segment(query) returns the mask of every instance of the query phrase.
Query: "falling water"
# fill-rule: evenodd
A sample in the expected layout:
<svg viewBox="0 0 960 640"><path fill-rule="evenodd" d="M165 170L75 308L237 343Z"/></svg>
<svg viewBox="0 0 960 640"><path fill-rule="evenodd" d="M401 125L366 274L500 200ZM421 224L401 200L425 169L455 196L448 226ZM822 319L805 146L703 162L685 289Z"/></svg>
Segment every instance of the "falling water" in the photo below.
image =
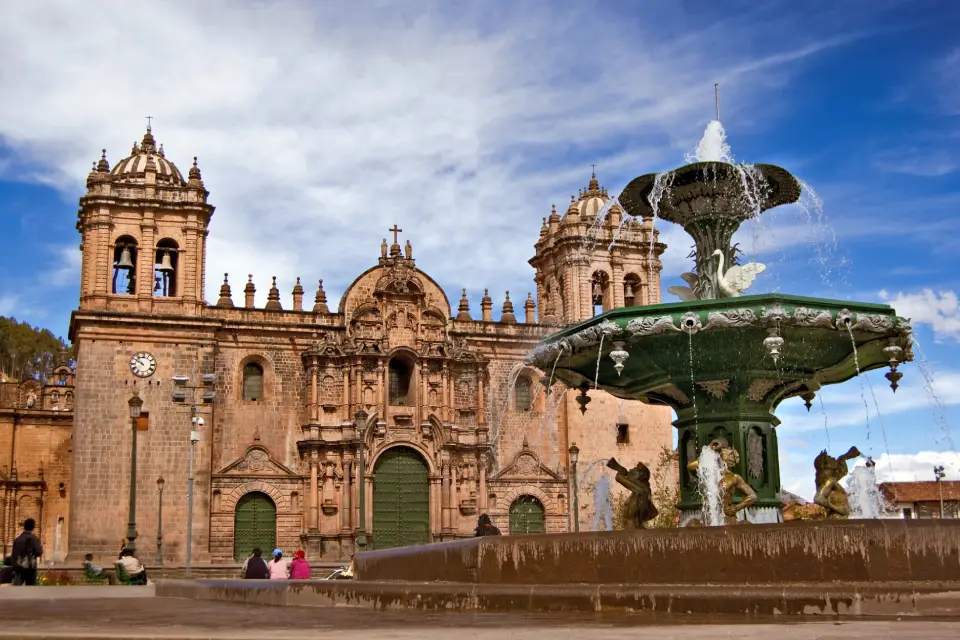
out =
<svg viewBox="0 0 960 640"><path fill-rule="evenodd" d="M892 459L890 453L885 429L885 425L873 387L869 374L863 376L866 379L868 388L872 397L877 417L880 423L882 437L884 445L884 449L886 453L891 480L893 479L893 470Z"/></svg>
<svg viewBox="0 0 960 640"><path fill-rule="evenodd" d="M702 136L693 154L685 154L685 162L724 162L735 165L735 160L732 154L730 146L726 141L726 133L721 123L717 119L708 123Z"/></svg>
<svg viewBox="0 0 960 640"><path fill-rule="evenodd" d="M929 400L933 406L935 418L940 427L942 433L947 442L950 451L956 451L949 423L947 419L946 411L942 401L935 391L933 370L921 347L920 343L914 337L914 343L918 357L914 361L923 376L924 382L924 388Z"/></svg>
<svg viewBox="0 0 960 640"><path fill-rule="evenodd" d="M854 359L857 375L860 384L861 398L865 408L866 430L866 439L870 441L870 418L869 407L866 398L866 393L859 363L858 350L856 342L849 323L845 323L845 327L850 337L853 348Z"/></svg>
<svg viewBox="0 0 960 640"><path fill-rule="evenodd" d="M842 257L838 260L835 255L838 249L838 244L836 232L826 221L823 211L823 204L821 198L809 184L794 176L801 188L801 198L795 203L808 227L814 231L814 242L816 253L816 259L822 282L828 286L833 285L832 276L835 270L840 276L840 284L844 284L845 273L841 269L849 264L846 258Z"/></svg>
<svg viewBox="0 0 960 640"><path fill-rule="evenodd" d="M603 350L603 343L606 333L601 333L598 351L595 376L594 389L597 389L598 385L599 373L600 366Z"/></svg>
<svg viewBox="0 0 960 640"><path fill-rule="evenodd" d="M503 398L499 405L499 409L494 426L491 444L496 448L498 446L501 433L502 424L506 416L511 393L515 388L518 379L524 367L524 363L521 362L514 365L507 374Z"/></svg>
<svg viewBox="0 0 960 640"><path fill-rule="evenodd" d="M875 468L872 464L855 467L852 471L847 486L851 512L850 517L854 519L874 519L882 517L885 513L886 507L881 493L877 485L877 480L875 472Z"/></svg>
<svg viewBox="0 0 960 640"><path fill-rule="evenodd" d="M725 464L717 452L708 446L703 446L698 461L697 477L698 481L698 489L702 502L702 518L705 525L710 526L722 526L724 522L722 498L720 491L720 485L723 475L727 470Z"/></svg>
<svg viewBox="0 0 960 640"><path fill-rule="evenodd" d="M601 475L594 486L593 495L594 510L593 527L593 531L608 531L613 530L613 523L612 506L610 501L611 491L609 478L605 475ZM602 528L599 527L602 520L604 524Z"/></svg>
<svg viewBox="0 0 960 640"><path fill-rule="evenodd" d="M649 256L654 256L656 223L658 218L661 201L672 185L675 177L675 173L671 172L660 173L655 177L653 186L648 198L652 213L650 231ZM648 281L651 285L655 281L654 262L651 258L648 276ZM650 290L650 302L653 302L652 287Z"/></svg>
<svg viewBox="0 0 960 640"><path fill-rule="evenodd" d="M830 434L828 426L828 415L826 411L823 399L822 388L817 395L818 397L822 415L823 415L825 435L826 435L827 448L828 452L832 449L831 445Z"/></svg>
<svg viewBox="0 0 960 640"><path fill-rule="evenodd" d="M694 368L693 345L692 332L688 332L688 341L689 363L691 390L691 397L694 413L694 419L696 422L697 414L696 389Z"/></svg>

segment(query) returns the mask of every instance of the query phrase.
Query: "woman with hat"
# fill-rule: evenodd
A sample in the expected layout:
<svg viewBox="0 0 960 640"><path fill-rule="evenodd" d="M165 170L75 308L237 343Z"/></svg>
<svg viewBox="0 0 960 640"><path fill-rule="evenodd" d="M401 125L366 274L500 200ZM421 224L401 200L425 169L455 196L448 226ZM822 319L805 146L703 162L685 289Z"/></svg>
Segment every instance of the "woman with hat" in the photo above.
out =
<svg viewBox="0 0 960 640"><path fill-rule="evenodd" d="M288 562L282 558L282 549L274 549L272 556L272 560L268 563L269 572L271 580L285 580L289 578L290 574L290 568Z"/></svg>
<svg viewBox="0 0 960 640"><path fill-rule="evenodd" d="M310 579L311 577L310 565L305 559L305 554L303 550L297 550L291 563L290 568L290 579Z"/></svg>

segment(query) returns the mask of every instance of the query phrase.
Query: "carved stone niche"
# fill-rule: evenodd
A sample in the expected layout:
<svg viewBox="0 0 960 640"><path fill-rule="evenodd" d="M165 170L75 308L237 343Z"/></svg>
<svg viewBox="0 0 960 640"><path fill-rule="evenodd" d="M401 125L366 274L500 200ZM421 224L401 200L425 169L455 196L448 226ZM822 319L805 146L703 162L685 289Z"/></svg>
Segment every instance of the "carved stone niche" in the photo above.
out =
<svg viewBox="0 0 960 640"><path fill-rule="evenodd" d="M420 426L420 431L422 439L428 440L433 438L433 431L431 423L422 423Z"/></svg>
<svg viewBox="0 0 960 640"><path fill-rule="evenodd" d="M471 497L461 500L459 506L459 510L462 515L467 516L475 515L478 509L476 496L472 495Z"/></svg>
<svg viewBox="0 0 960 640"><path fill-rule="evenodd" d="M329 516L335 515L338 510L338 505L330 498L326 498L321 505L321 509L324 515Z"/></svg>

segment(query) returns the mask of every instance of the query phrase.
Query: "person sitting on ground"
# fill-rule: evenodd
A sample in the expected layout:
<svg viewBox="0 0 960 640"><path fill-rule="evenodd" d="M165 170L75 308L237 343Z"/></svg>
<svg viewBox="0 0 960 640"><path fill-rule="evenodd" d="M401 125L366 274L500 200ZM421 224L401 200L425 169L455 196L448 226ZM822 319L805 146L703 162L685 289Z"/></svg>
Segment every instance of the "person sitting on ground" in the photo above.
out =
<svg viewBox="0 0 960 640"><path fill-rule="evenodd" d="M87 553L85 556L83 564L85 570L88 571L91 576L102 578L106 578L109 584L115 584L115 577L103 570L103 568L98 566L93 563L93 554Z"/></svg>
<svg viewBox="0 0 960 640"><path fill-rule="evenodd" d="M23 531L14 541L11 554L14 576L13 585L36 585L38 561L43 554L43 550L39 540L33 533L35 526L35 519L30 518L23 521Z"/></svg>
<svg viewBox="0 0 960 640"><path fill-rule="evenodd" d="M242 578L247 579L270 579L270 572L267 563L262 557L262 552L260 548L254 548L250 557L245 561L242 571Z"/></svg>
<svg viewBox="0 0 960 640"><path fill-rule="evenodd" d="M475 537L490 536L500 536L501 534L500 530L494 526L489 516L484 513L479 516L477 526L475 530Z"/></svg>
<svg viewBox="0 0 960 640"><path fill-rule="evenodd" d="M131 550L128 548L121 551L121 556L117 563L128 575L130 580L130 584L144 585L148 582L145 568L142 565Z"/></svg>
<svg viewBox="0 0 960 640"><path fill-rule="evenodd" d="M282 558L282 549L274 549L272 556L272 560L268 563L269 573L270 580L285 580L289 578L290 570L288 562Z"/></svg>
<svg viewBox="0 0 960 640"><path fill-rule="evenodd" d="M12 559L9 555L3 558L3 566L0 570L0 585L4 586L8 586L12 585L14 574L12 563Z"/></svg>
<svg viewBox="0 0 960 640"><path fill-rule="evenodd" d="M303 550L297 550L290 565L290 571L289 575L290 579L311 579L311 572L309 563L305 559L305 554Z"/></svg>

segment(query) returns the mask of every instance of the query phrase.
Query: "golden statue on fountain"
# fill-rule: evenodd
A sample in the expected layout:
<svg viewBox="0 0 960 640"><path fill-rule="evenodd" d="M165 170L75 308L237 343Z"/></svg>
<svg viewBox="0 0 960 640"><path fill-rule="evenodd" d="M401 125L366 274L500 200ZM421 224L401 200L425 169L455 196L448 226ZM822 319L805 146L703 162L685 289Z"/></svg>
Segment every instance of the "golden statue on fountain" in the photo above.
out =
<svg viewBox="0 0 960 640"><path fill-rule="evenodd" d="M825 449L815 458L814 465L816 471L815 480L817 488L817 493L813 502L824 510L823 516L828 519L840 519L847 518L850 513L849 499L846 491L840 484L840 480L848 474L847 460L856 458L861 455L860 451L854 446L838 458L831 457Z"/></svg>
<svg viewBox="0 0 960 640"><path fill-rule="evenodd" d="M738 451L723 440L718 439L712 441L707 447L717 452L722 463L722 474L719 484L719 488L724 514L724 525L738 524L737 514L755 503L757 497L754 489L740 475L733 471L740 459ZM694 460L687 465L687 469L697 475L699 467L699 460ZM703 526L702 522L698 520L692 520L688 526ZM733 502L737 492L743 497L738 503ZM739 523L745 524L749 522L745 519Z"/></svg>

